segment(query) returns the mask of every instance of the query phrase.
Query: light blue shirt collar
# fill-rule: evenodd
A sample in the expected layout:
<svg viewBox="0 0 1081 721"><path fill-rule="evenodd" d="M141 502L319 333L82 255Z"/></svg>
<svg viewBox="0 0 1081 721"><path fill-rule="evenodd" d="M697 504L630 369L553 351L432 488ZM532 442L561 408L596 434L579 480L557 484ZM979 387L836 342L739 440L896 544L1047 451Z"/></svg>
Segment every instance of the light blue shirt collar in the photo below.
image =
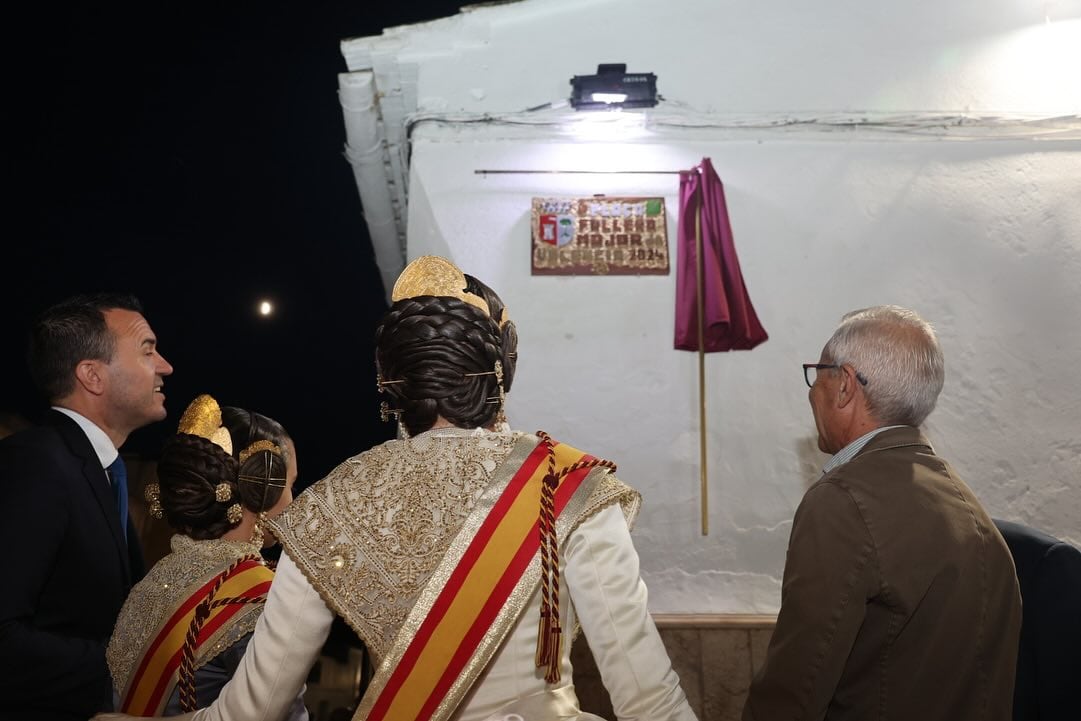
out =
<svg viewBox="0 0 1081 721"><path fill-rule="evenodd" d="M853 441L844 447L831 458L823 468L823 475L828 473L846 463L859 453L868 442L880 433L892 429L906 427L903 425L892 425L874 429Z"/></svg>
<svg viewBox="0 0 1081 721"><path fill-rule="evenodd" d="M99 427L84 416L70 409L53 405L53 409L69 417L78 424L90 442L103 468L108 467L118 457L119 453L106 433Z"/></svg>

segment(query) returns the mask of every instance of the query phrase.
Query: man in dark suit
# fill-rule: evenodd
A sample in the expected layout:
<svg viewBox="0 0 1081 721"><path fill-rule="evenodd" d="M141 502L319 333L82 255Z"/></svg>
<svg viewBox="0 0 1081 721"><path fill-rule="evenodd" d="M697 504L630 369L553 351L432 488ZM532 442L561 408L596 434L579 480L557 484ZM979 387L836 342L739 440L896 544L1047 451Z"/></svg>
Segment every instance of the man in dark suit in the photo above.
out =
<svg viewBox="0 0 1081 721"><path fill-rule="evenodd" d="M1081 679L1081 662L1077 659L1081 650L1081 550L1035 529L1019 524L996 519L995 523L1013 554L1023 602L1023 612L1013 709L1013 721L1071 721L1078 716L1077 684Z"/></svg>
<svg viewBox="0 0 1081 721"><path fill-rule="evenodd" d="M105 659L105 646L134 577L142 573L141 552L127 513L126 480L118 449L134 429L165 418L163 379L173 368L157 351L157 342L137 300L129 296L78 296L47 309L34 324L28 358L35 381L53 407L43 425L0 440L0 488L6 513L0 525L0 547L4 551L3 588L0 599L0 718L24 721L84 720L98 711L111 709L111 686Z"/></svg>

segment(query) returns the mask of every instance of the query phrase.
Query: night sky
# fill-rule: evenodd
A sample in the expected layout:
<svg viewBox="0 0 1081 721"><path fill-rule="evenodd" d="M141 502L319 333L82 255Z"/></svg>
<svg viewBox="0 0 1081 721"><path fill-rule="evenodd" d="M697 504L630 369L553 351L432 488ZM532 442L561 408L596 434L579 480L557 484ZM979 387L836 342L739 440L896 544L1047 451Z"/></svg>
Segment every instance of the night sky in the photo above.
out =
<svg viewBox="0 0 1081 721"><path fill-rule="evenodd" d="M343 156L344 130L337 95L337 73L347 70L338 45L343 38L380 34L383 28L455 14L463 2L231 2L63 3L5 12L5 226L2 257L0 408L33 417L45 406L30 386L23 359L26 326L39 309L73 293L103 290L131 291L142 299L162 352L177 370L166 381L168 420L134 433L123 450L152 458L192 397L207 391L225 405L248 407L281 420L297 442L302 486L315 481L343 459L391 436L392 428L378 420L371 341L373 329L386 307L351 170ZM276 314L266 319L255 312L263 297L275 302Z"/></svg>

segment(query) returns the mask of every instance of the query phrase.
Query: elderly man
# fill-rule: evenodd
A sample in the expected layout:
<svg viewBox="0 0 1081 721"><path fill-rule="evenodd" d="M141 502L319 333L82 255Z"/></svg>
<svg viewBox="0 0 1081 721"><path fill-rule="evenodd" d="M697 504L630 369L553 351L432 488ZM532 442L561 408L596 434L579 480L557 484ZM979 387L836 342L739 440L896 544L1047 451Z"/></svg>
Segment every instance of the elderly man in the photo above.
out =
<svg viewBox="0 0 1081 721"><path fill-rule="evenodd" d="M173 369L158 352L156 338L134 297L100 295L76 297L50 308L39 317L32 330L29 358L34 379L53 407L42 426L17 433L0 442L0 487L6 512L0 527L0 546L4 553L4 583L0 604L0 720L39 721L82 720L111 705L111 688L104 649L131 584L142 572L142 555L127 512L126 475L117 450L133 430L165 417L163 380Z"/></svg>
<svg viewBox="0 0 1081 721"><path fill-rule="evenodd" d="M816 363L804 365L820 450L833 455L820 479L807 491L794 517L783 580L781 608L765 662L752 683L742 719L763 721L807 719L918 719L922 721L1009 721L1021 614L1020 598L1010 553L995 526L971 490L917 429L934 407L945 377L943 357L933 329L913 311L886 305L846 314Z"/></svg>

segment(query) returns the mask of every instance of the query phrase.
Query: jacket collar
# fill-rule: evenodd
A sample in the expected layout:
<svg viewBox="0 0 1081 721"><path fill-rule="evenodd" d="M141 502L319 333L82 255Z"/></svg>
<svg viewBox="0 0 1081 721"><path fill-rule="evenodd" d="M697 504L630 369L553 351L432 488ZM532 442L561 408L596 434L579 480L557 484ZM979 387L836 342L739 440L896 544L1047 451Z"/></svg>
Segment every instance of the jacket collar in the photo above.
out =
<svg viewBox="0 0 1081 721"><path fill-rule="evenodd" d="M909 446L923 446L931 453L935 451L928 440L916 426L902 426L884 431L872 438L855 457L858 458L873 452Z"/></svg>

